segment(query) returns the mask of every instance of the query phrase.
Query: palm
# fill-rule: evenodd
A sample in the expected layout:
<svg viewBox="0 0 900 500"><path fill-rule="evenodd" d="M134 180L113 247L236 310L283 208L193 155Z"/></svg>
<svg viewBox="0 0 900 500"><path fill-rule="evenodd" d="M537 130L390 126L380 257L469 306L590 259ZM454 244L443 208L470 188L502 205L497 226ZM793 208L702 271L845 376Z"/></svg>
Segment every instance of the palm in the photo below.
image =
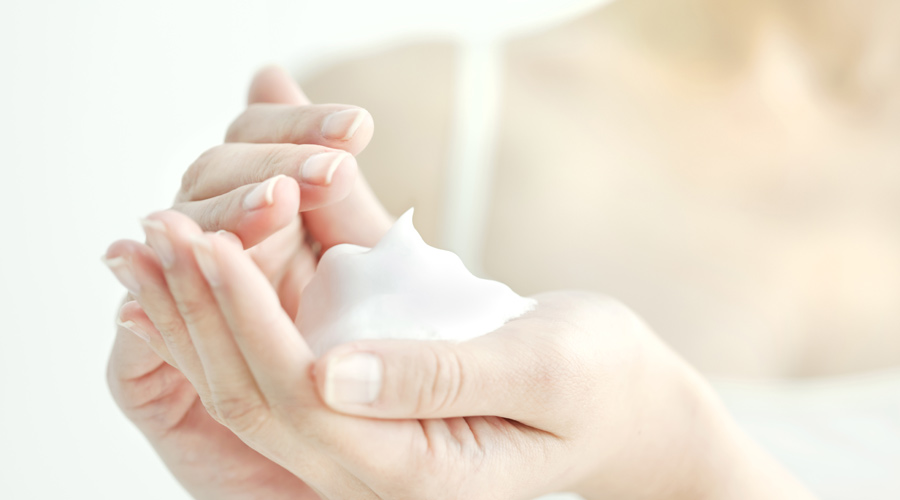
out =
<svg viewBox="0 0 900 500"><path fill-rule="evenodd" d="M259 244L246 250L277 290L282 306L290 317L295 318L299 306L300 292L312 276L316 268L317 256L307 238L307 233L303 226L302 217L298 215L291 224L277 232Z"/></svg>
<svg viewBox="0 0 900 500"><path fill-rule="evenodd" d="M203 405L195 389L182 373L165 364L166 373L159 375L169 377L170 395L156 400L148 410L157 415L166 415L165 420L159 422L166 439L174 448L182 450L189 449L195 454L202 456L203 460L182 460L182 454L174 454L181 463L168 465L182 478L202 478L217 477L221 480L198 484L195 489L184 479L185 486L199 497L220 498L242 498L241 491L254 498L261 492L267 492L266 498L317 498L303 482L283 468L254 451L229 430L212 418ZM299 292L312 276L317 258L306 238L301 217L297 217L291 224L247 251L277 289L284 310L293 317L296 313L299 303Z"/></svg>
<svg viewBox="0 0 900 500"><path fill-rule="evenodd" d="M137 417L141 419L146 432L162 436L154 444L178 479L196 498L234 498L257 497L263 491L265 498L317 498L305 484L286 470L256 452L211 417L202 404L194 388L181 372L164 362L147 377L158 379L160 385L152 384L153 380L145 379L147 383L162 388L164 395L140 406Z"/></svg>
<svg viewBox="0 0 900 500"><path fill-rule="evenodd" d="M120 331L110 361L110 383L119 405L150 439L174 475L197 498L235 499L242 498L294 498L302 500L319 498L316 494L298 478L252 449L225 427L212 418L203 405L197 392L186 377L131 334ZM365 243L377 240L390 224L388 216L360 180L346 199L340 202L344 209L335 211L330 205L290 216L290 222L246 251L266 276L278 294L281 306L290 317L296 318L301 291L314 273L318 259L318 246L309 236L310 231L327 246L346 241ZM282 72L263 71L253 82L250 102L280 103L298 106L309 104L294 83ZM371 137L371 122L368 131L346 147L355 151L361 150ZM179 205L190 208L191 202L200 201L181 191ZM304 215L312 213L308 230ZM194 214L204 215L204 209L195 209ZM271 144L282 142L273 136Z"/></svg>

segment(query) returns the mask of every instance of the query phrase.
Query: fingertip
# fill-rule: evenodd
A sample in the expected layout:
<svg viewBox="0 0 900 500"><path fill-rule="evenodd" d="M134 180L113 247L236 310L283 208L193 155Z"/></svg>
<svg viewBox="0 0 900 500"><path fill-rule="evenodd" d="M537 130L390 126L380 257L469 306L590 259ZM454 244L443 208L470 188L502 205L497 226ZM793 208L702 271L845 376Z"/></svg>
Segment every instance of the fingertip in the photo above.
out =
<svg viewBox="0 0 900 500"><path fill-rule="evenodd" d="M153 212L141 220L141 224L145 227L150 227L166 232L194 234L202 232L200 226L189 216L173 209Z"/></svg>
<svg viewBox="0 0 900 500"><path fill-rule="evenodd" d="M147 318L146 314L137 300L129 300L120 307L119 315L119 319L124 320L133 320L139 318Z"/></svg>
<svg viewBox="0 0 900 500"><path fill-rule="evenodd" d="M393 224L393 218L385 209L365 180L363 174L357 170L350 192L341 202L304 214L304 224L316 241L320 242L324 251L339 243L351 243L371 247L376 245Z"/></svg>
<svg viewBox="0 0 900 500"><path fill-rule="evenodd" d="M142 245L136 241L123 239L121 240L117 240L110 244L100 259L102 263L108 265L112 262L117 262L117 259L122 259L133 253L136 245Z"/></svg>
<svg viewBox="0 0 900 500"><path fill-rule="evenodd" d="M100 260L112 273L116 278L128 291L133 296L139 295L142 285L135 267L142 264L142 258L149 252L153 253L146 245L130 240L118 240L110 245Z"/></svg>
<svg viewBox="0 0 900 500"><path fill-rule="evenodd" d="M322 140L322 144L357 155L363 151L369 144L374 134L374 120L371 114L367 109L357 106L346 106L330 113L323 118L320 131Z"/></svg>
<svg viewBox="0 0 900 500"><path fill-rule="evenodd" d="M384 399L385 357L377 345L355 342L335 347L314 361L313 376L319 397L325 405L334 410L342 413L361 416L388 417L395 416L391 401Z"/></svg>
<svg viewBox="0 0 900 500"><path fill-rule="evenodd" d="M282 66L275 64L269 64L257 71L251 83L248 93L248 104L263 103L308 104L309 100L299 87L294 79Z"/></svg>
<svg viewBox="0 0 900 500"><path fill-rule="evenodd" d="M233 230L236 237L242 244L244 248L249 248L264 240L276 232L291 224L300 210L301 200L301 189L295 178L282 175L274 178L271 187L271 203L265 205L260 208L249 210L244 210Z"/></svg>
<svg viewBox="0 0 900 500"><path fill-rule="evenodd" d="M228 241L232 245L237 247L243 249L244 245L240 238L235 234L225 230L219 230L214 233L218 236Z"/></svg>
<svg viewBox="0 0 900 500"><path fill-rule="evenodd" d="M375 128L374 125L374 119L370 112L364 108L360 108L364 111L364 115L359 126L353 136L351 142L346 149L349 152L356 155L362 152L368 145L373 137Z"/></svg>
<svg viewBox="0 0 900 500"><path fill-rule="evenodd" d="M172 357L161 334L138 301L133 300L125 302L120 308L116 318L116 323L119 332L114 349L126 359L117 358L119 370L126 370L133 373L132 379L145 375L157 367L163 362L177 368L177 364Z"/></svg>
<svg viewBox="0 0 900 500"><path fill-rule="evenodd" d="M214 247L216 235L208 233L195 235L190 238L190 243L195 260L197 265L210 287L215 288L221 284L221 279L219 271L215 247Z"/></svg>
<svg viewBox="0 0 900 500"><path fill-rule="evenodd" d="M151 338L150 334L150 330L156 330L138 302L136 301L128 301L120 308L119 313L116 319L116 324L120 327L127 330L146 342L150 342ZM159 336L158 332L155 333Z"/></svg>
<svg viewBox="0 0 900 500"><path fill-rule="evenodd" d="M299 211L303 212L319 208L339 202L345 199L352 191L359 173L358 163L353 155L344 152L332 163L326 162L322 165L316 165L316 157L311 157L302 165L300 174L303 181L299 186L301 191Z"/></svg>

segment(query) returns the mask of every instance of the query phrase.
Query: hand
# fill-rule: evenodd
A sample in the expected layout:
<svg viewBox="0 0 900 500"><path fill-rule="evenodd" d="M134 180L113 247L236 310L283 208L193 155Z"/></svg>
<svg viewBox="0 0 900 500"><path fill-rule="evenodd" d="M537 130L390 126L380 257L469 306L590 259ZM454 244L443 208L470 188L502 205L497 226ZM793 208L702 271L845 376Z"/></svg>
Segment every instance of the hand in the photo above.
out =
<svg viewBox="0 0 900 500"><path fill-rule="evenodd" d="M187 375L190 380L203 380L206 409L251 447L302 478L324 498L528 498L551 491L574 490L589 498L798 498L804 490L737 432L702 381L622 305L588 294L558 293L539 296L539 308L490 334L462 343L407 341L364 341L338 346L317 361L282 308L272 286L234 240L224 235L202 234L200 228L179 213L165 212L152 215L146 229L152 249L134 242L118 242L113 249L130 245L144 254L164 253L163 267L140 278L142 289L171 297L190 336L176 345L197 358L204 377ZM171 319L156 325L165 330Z"/></svg>
<svg viewBox="0 0 900 500"><path fill-rule="evenodd" d="M270 66L255 76L249 92L249 106L229 127L224 144L206 151L186 171L173 208L191 217L206 231L224 230L234 233L280 293L282 304L291 316L295 314L300 292L314 270L318 253L338 243L350 242L362 245L374 245L391 225L391 219L357 170L354 156L367 146L373 134L373 121L367 111L358 107L331 104L313 105L284 70Z"/></svg>
<svg viewBox="0 0 900 500"><path fill-rule="evenodd" d="M296 310L300 287L309 279L317 259L313 244L324 248L345 241L371 245L388 228L391 221L357 172L354 159L339 150L358 153L372 137L372 119L364 110L348 106L312 106L289 76L276 67L260 71L250 88L249 107L230 127L225 144L207 151L188 171L174 206L209 230L228 229L239 235L249 247L248 254L260 264L273 284L283 290L281 301L288 310ZM281 467L258 454L208 415L193 384L176 368L196 363L196 359L179 357L180 348L170 349L136 301L131 301L122 306L115 344L109 361L108 382L117 404L148 438L175 476L197 498L233 499L244 498L316 498L308 487ZM131 297L154 302L153 292L141 291L137 278L157 268L155 255L128 246L108 255L108 262L125 286L131 289ZM307 179L301 174L303 162L319 152L338 158L330 183L313 168ZM336 131L354 113L361 117L351 138ZM187 335L180 319L166 324L167 330ZM168 301L151 308L152 315L167 310L175 305ZM320 132L331 119L329 137ZM157 321L177 317L177 313L153 318ZM327 118L331 112L343 112L335 119ZM263 196L249 194L260 188ZM263 207L247 209L260 202Z"/></svg>

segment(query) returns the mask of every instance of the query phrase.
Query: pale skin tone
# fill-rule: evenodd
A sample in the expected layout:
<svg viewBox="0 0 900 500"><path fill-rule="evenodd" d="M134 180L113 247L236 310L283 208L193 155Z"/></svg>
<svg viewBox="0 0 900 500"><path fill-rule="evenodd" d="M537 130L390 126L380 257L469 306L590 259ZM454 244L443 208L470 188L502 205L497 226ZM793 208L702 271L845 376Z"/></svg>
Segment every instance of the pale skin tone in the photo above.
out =
<svg viewBox="0 0 900 500"><path fill-rule="evenodd" d="M296 165L273 172L269 166L241 174L256 185L246 188L229 181L229 155L209 159L204 170L222 172L213 189L202 185L208 177L188 173L177 210L153 214L144 222L149 244L123 240L112 245L105 256L133 298L122 307L119 320L132 330L120 329L110 364L110 385L118 403L152 442L175 475L198 498L340 498L529 498L548 491L575 490L589 498L806 498L804 489L737 430L700 378L662 343L631 311L615 302L589 293L559 292L537 296L539 308L493 333L462 344L391 341L343 344L316 360L293 325L298 296L290 287L308 280L317 249L341 241L368 244L386 230L390 220L359 179L344 196L336 183L322 187L330 201L312 208L302 201L310 187L296 177ZM284 127L267 128L263 119L253 129L254 142L279 144L286 137L314 137L322 121L299 119L316 111L283 73L269 69L257 77L251 91L291 106L298 135L284 134ZM376 400L368 403L348 403L338 388L354 385L333 368L353 353L373 354L384 368ZM274 222L253 234L203 233L225 220L236 233L246 230L240 221L251 217ZM240 161L262 166L273 155L246 149ZM205 193L207 201L203 211L192 210L190 193ZM228 137L238 143L249 130L233 126ZM279 256L279 266L262 265L269 255ZM285 109L256 106L247 114ZM248 237L263 242L244 251ZM231 216L203 218L202 214L221 212ZM278 172L288 176L265 180Z"/></svg>
<svg viewBox="0 0 900 500"><path fill-rule="evenodd" d="M900 179L900 30L896 29L900 3L890 0L767 1L747 0L619 0L578 19L506 42L502 55L503 82L491 199L482 267L486 274L526 294L572 286L612 294L638 312L666 342L703 373L765 379L840 375L900 366ZM392 214L416 206L417 225L428 243L446 245L441 236L458 49L451 44L430 43L396 48L339 64L305 82L304 89L316 100L351 102L367 107L385 131L359 158L362 170Z"/></svg>
<svg viewBox="0 0 900 500"><path fill-rule="evenodd" d="M352 157L339 163L328 186L303 182L300 166L314 153L347 151L356 154L368 143L373 131L371 117L363 110L350 106L311 106L297 87L284 85L281 70L262 71L251 85L248 111L236 120L226 136L233 144L211 149L185 174L185 184L176 197L176 208L194 218L206 229L232 231L250 244L265 239L247 251L281 293L284 310L296 310L300 287L310 278L317 257L309 242L313 239L323 248L348 238L373 245L391 222L357 173ZM149 344L120 326L109 364L108 381L114 397L127 416L140 428L181 483L197 498L295 498L310 490L294 476L257 453L210 417L200 401L208 396L197 391L185 374L175 368L196 362L194 358L179 359L160 337L151 335ZM141 335L154 331L153 320L177 332L184 328L174 309L153 309L161 315L149 317L132 301L121 310ZM325 137L320 130L330 112L356 109L365 116L350 139L339 133L336 140ZM272 204L253 210L243 209L243 201L252 190L276 173L297 178L299 182L277 181L272 193ZM135 254L122 261L113 261L116 272L130 274L123 282L133 296L149 297L136 289L143 272L150 272L140 254ZM298 211L330 203L327 207L298 217ZM264 126L247 124L264 113ZM259 139L268 130L271 145ZM274 143L292 139L307 144Z"/></svg>

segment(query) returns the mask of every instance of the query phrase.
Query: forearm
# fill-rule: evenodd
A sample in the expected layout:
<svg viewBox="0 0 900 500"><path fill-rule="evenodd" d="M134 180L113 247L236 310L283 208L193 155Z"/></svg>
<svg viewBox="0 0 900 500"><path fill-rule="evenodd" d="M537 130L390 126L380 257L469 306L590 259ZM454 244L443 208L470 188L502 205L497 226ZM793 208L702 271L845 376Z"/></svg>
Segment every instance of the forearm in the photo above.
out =
<svg viewBox="0 0 900 500"><path fill-rule="evenodd" d="M813 499L813 495L794 477L755 443L739 428L706 381L676 356L662 356L663 361L648 367L641 378L663 381L650 388L644 388L635 407L642 410L631 416L630 433L624 436L618 450L611 453L604 451L605 457L598 462L602 465L578 489L587 500L611 498L654 500L658 499L745 500ZM612 443L600 443L605 448Z"/></svg>
<svg viewBox="0 0 900 500"><path fill-rule="evenodd" d="M707 453L698 458L697 482L704 485L705 493L703 498L710 499L747 500L814 499L814 495L796 478L748 436L736 423L709 387L704 384L709 412L710 441Z"/></svg>

